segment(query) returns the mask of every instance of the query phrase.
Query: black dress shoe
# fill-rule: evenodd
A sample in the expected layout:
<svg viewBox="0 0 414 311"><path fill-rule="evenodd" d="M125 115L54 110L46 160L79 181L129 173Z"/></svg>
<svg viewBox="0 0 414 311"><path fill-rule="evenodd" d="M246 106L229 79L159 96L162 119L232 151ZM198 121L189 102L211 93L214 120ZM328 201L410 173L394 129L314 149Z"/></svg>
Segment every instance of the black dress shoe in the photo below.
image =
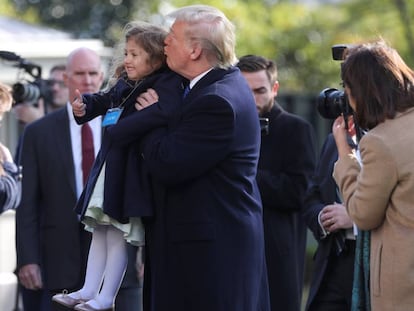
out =
<svg viewBox="0 0 414 311"><path fill-rule="evenodd" d="M52 297L52 301L56 302L67 307L72 308L77 305L85 302L85 300L72 298L65 293L60 293L62 294L57 294Z"/></svg>

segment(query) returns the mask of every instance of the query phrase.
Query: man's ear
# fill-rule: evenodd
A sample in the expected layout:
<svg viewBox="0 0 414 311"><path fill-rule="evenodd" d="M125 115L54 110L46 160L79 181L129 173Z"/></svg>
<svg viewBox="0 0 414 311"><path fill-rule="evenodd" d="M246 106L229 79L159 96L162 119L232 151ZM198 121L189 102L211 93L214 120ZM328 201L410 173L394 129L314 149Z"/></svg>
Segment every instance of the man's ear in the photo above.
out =
<svg viewBox="0 0 414 311"><path fill-rule="evenodd" d="M195 60L199 58L200 58L201 55L203 50L202 49L200 45L201 44L194 44L191 49L190 54L190 58L191 60Z"/></svg>
<svg viewBox="0 0 414 311"><path fill-rule="evenodd" d="M272 92L275 98L276 94L277 95L279 87L279 82L277 81L273 84L272 88Z"/></svg>
<svg viewBox="0 0 414 311"><path fill-rule="evenodd" d="M63 71L62 78L64 82L65 86L67 86L68 82L67 84L68 79L68 75L65 71L64 73Z"/></svg>

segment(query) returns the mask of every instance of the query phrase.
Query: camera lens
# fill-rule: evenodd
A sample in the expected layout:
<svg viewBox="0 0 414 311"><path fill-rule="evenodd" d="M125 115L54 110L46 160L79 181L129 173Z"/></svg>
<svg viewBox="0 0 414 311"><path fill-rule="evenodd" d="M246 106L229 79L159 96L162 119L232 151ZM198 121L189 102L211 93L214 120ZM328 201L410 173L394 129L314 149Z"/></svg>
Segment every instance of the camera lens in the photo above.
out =
<svg viewBox="0 0 414 311"><path fill-rule="evenodd" d="M13 94L13 98L16 103L27 102L34 102L38 100L40 96L40 90L38 86L34 84L29 83L25 84L21 83L17 83L13 85L12 90Z"/></svg>
<svg viewBox="0 0 414 311"><path fill-rule="evenodd" d="M343 91L340 91L334 88L325 88L319 95L317 99L317 108L320 115L325 118L330 119L335 119L343 113L347 111L347 104L345 95Z"/></svg>

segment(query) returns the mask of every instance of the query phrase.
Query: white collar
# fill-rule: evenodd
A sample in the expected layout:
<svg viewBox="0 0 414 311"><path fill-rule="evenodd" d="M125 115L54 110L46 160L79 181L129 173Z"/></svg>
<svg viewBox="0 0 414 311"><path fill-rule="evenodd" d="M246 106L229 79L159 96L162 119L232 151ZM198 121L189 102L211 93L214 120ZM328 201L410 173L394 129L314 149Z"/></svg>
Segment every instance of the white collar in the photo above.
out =
<svg viewBox="0 0 414 311"><path fill-rule="evenodd" d="M195 84L200 80L208 73L214 68L212 66L211 68L205 71L198 75L194 78L191 80L190 81L189 86L191 90Z"/></svg>

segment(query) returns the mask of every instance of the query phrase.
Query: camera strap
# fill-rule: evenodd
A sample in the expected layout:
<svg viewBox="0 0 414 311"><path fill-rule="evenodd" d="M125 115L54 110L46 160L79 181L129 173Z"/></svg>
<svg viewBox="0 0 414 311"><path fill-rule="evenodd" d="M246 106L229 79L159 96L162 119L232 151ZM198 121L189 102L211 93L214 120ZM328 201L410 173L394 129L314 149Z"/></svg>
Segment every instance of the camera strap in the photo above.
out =
<svg viewBox="0 0 414 311"><path fill-rule="evenodd" d="M133 88L128 94L122 101L120 105L117 107L108 109L104 117L102 124L103 127L114 125L117 123L124 109L124 106L127 100L134 94L137 87L141 84L143 80L138 80L140 81L137 81Z"/></svg>

